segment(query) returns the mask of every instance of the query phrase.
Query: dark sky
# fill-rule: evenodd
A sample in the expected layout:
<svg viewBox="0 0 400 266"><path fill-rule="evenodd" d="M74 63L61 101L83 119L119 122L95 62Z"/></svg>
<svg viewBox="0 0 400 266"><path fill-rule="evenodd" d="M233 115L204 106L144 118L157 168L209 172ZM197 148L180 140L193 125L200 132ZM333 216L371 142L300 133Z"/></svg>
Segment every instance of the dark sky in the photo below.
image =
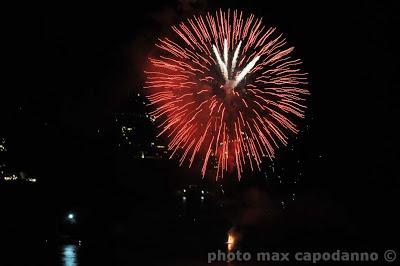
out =
<svg viewBox="0 0 400 266"><path fill-rule="evenodd" d="M394 54L395 50L396 6L390 4L372 3L347 4L334 2L326 4L309 3L250 3L246 1L173 1L161 4L152 1L141 6L109 7L102 6L98 11L88 7L62 6L50 7L45 11L21 14L21 19L15 21L15 31L11 30L16 43L15 59L12 65L16 65L18 72L12 83L3 89L4 95L2 107L5 111L4 129L23 164L36 164L36 150L53 149L59 145L72 150L70 144L81 147L92 141L96 141L98 128L107 132L112 114L125 107L128 98L139 90L143 82L143 68L146 58L156 38L169 33L169 25L177 22L186 16L220 8L238 8L263 16L266 24L273 25L286 34L288 41L296 47L296 55L303 59L305 70L310 73L310 88L312 95L310 100L309 123L313 131L314 146L328 157L331 164L329 170L342 174L345 166L353 172L367 174L361 178L365 181L393 184L395 165L398 158L396 122L399 110L395 95L395 69L398 65ZM69 152L59 155L70 157ZM379 178L382 174L387 178Z"/></svg>

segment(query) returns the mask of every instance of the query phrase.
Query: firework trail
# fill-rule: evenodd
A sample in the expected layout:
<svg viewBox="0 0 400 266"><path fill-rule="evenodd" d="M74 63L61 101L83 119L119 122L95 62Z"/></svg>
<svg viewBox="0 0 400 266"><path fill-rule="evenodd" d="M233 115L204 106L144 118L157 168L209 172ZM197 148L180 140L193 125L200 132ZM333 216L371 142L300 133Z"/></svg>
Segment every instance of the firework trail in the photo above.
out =
<svg viewBox="0 0 400 266"><path fill-rule="evenodd" d="M203 178L210 169L216 172L216 178L223 178L224 172L236 169L239 180L245 168L260 169L261 161L266 158L273 159L276 149L282 145L287 145L289 134L298 134L298 129L293 119L304 118L305 99L308 94L306 73L300 71L301 60L292 58L291 54L294 48L287 46L285 38L274 29L262 25L262 18L256 18L253 14L246 18L238 10L225 12L220 10L213 15L208 13L205 17L196 16L172 28L174 37L158 39L156 46L156 54L148 59L150 64L146 73L145 89L149 103L155 109L149 114L158 121L159 132L158 136L164 135L169 142L168 148L171 152L170 158L177 156L181 165L186 161L190 168L195 160L201 163L201 171Z"/></svg>

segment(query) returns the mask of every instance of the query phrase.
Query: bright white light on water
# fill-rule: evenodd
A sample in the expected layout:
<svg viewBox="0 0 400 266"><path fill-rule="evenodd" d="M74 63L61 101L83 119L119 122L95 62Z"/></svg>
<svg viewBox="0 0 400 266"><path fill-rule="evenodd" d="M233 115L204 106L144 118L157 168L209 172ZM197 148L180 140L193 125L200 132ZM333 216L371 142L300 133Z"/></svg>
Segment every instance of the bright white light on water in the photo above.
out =
<svg viewBox="0 0 400 266"><path fill-rule="evenodd" d="M63 266L76 266L78 265L77 256L77 247L74 245L65 245L62 253L63 257L62 258Z"/></svg>

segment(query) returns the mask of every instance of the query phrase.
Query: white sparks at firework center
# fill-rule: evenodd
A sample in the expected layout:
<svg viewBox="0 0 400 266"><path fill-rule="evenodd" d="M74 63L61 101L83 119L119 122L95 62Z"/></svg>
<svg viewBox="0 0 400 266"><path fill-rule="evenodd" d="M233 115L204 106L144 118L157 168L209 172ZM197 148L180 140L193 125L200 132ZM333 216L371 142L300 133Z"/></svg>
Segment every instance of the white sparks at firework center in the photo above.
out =
<svg viewBox="0 0 400 266"><path fill-rule="evenodd" d="M237 71L237 75L235 75L236 66L242 42L240 41L236 48L232 59L230 72L228 72L228 59L229 61L228 52L228 48L227 41L228 40L224 39L224 45L223 56L224 56L223 61L218 51L217 47L214 44L212 47L218 63L221 73L223 76L225 81L225 85L229 85L233 90L243 79L253 68L260 57L257 56L252 60L244 67L242 71Z"/></svg>

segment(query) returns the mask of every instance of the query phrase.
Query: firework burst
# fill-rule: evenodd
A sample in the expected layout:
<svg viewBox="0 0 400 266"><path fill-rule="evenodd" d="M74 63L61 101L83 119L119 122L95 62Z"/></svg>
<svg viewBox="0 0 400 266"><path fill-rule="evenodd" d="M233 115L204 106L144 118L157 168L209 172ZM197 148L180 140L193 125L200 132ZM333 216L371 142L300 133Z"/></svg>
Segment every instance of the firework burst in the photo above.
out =
<svg viewBox="0 0 400 266"><path fill-rule="evenodd" d="M214 171L216 178L223 177L224 172L235 170L240 179L245 168L259 169L263 159L273 159L277 148L288 143L289 134L298 134L298 128L293 120L304 117L305 99L308 94L306 74L300 70L301 60L292 58L293 47L288 47L285 38L274 29L263 25L262 18L256 18L253 14L245 18L240 11L226 12L220 10L213 15L208 13L205 17L196 16L172 28L174 37L158 39L155 55L149 58L150 65L146 73L145 88L150 105L154 107L150 115L158 121L159 132L158 136L164 135L169 142L168 148L171 152L170 158L177 156L181 165L186 161L190 168L196 159L201 165L201 171L203 178L208 171Z"/></svg>

